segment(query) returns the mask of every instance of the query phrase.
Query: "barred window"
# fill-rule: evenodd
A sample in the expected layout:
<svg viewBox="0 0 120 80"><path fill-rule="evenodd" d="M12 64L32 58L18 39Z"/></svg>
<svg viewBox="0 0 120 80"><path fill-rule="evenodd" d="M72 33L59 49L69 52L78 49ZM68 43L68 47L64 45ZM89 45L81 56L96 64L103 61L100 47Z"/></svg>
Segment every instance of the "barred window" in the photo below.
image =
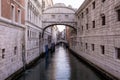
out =
<svg viewBox="0 0 120 80"><path fill-rule="evenodd" d="M93 5L93 9L95 9L95 1L91 4Z"/></svg>
<svg viewBox="0 0 120 80"><path fill-rule="evenodd" d="M95 28L95 21L92 21L93 25L93 28Z"/></svg>
<svg viewBox="0 0 120 80"><path fill-rule="evenodd" d="M99 46L101 47L101 53L104 54L105 54L105 46L103 45Z"/></svg>
<svg viewBox="0 0 120 80"><path fill-rule="evenodd" d="M116 55L117 59L120 59L120 48L115 48L116 52L116 54L117 56Z"/></svg>
<svg viewBox="0 0 120 80"><path fill-rule="evenodd" d="M118 21L120 21L120 9L118 10L117 11Z"/></svg>
<svg viewBox="0 0 120 80"><path fill-rule="evenodd" d="M102 17L102 25L105 25L106 23L106 19L105 15L103 16Z"/></svg>

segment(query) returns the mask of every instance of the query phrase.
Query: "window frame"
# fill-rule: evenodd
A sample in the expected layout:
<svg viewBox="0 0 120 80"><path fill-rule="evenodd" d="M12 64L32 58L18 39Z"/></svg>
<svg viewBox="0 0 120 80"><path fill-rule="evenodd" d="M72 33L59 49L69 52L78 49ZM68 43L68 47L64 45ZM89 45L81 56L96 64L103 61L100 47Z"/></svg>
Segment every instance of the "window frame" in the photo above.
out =
<svg viewBox="0 0 120 80"><path fill-rule="evenodd" d="M56 16L53 14L51 16L54 20Z"/></svg>
<svg viewBox="0 0 120 80"><path fill-rule="evenodd" d="M93 28L97 27L95 25L95 20L93 20L92 23L92 28Z"/></svg>
<svg viewBox="0 0 120 80"><path fill-rule="evenodd" d="M100 45L101 50L101 54L103 54L104 56L105 52L105 46L104 45Z"/></svg>
<svg viewBox="0 0 120 80"><path fill-rule="evenodd" d="M102 0L103 4L106 0Z"/></svg>
<svg viewBox="0 0 120 80"><path fill-rule="evenodd" d="M95 1L93 1L92 6L93 10L94 9L96 8Z"/></svg>
<svg viewBox="0 0 120 80"><path fill-rule="evenodd" d="M92 48L92 51L95 51L95 44L91 44Z"/></svg>
<svg viewBox="0 0 120 80"><path fill-rule="evenodd" d="M88 22L86 25L86 30L88 30L89 29Z"/></svg>
<svg viewBox="0 0 120 80"><path fill-rule="evenodd" d="M84 13L82 11L81 16L83 19L84 17Z"/></svg>
<svg viewBox="0 0 120 80"><path fill-rule="evenodd" d="M83 32L84 30L84 26L82 24L81 29Z"/></svg>
<svg viewBox="0 0 120 80"><path fill-rule="evenodd" d="M88 43L85 43L86 51L88 48Z"/></svg>
<svg viewBox="0 0 120 80"><path fill-rule="evenodd" d="M6 52L5 48L3 49L2 50L2 59L6 58L5 57L5 52Z"/></svg>
<svg viewBox="0 0 120 80"><path fill-rule="evenodd" d="M118 9L117 12L117 21L120 21L120 9Z"/></svg>
<svg viewBox="0 0 120 80"><path fill-rule="evenodd" d="M69 15L65 14L65 18L69 18Z"/></svg>
<svg viewBox="0 0 120 80"><path fill-rule="evenodd" d="M16 55L18 50L17 46L15 46L14 49L14 55Z"/></svg>
<svg viewBox="0 0 120 80"><path fill-rule="evenodd" d="M22 20L21 19L22 16L21 9L18 9L17 11L18 17L17 15L18 19L18 23L21 24ZM20 12L19 13L19 11L20 11Z"/></svg>
<svg viewBox="0 0 120 80"><path fill-rule="evenodd" d="M118 48L120 51L120 48L115 47L115 49L116 59L120 60L120 53L118 56Z"/></svg>
<svg viewBox="0 0 120 80"><path fill-rule="evenodd" d="M89 9L87 7L86 9L86 14L88 14L89 13Z"/></svg>
<svg viewBox="0 0 120 80"><path fill-rule="evenodd" d="M14 23L15 21L15 5L13 4L11 4L11 19Z"/></svg>
<svg viewBox="0 0 120 80"><path fill-rule="evenodd" d="M106 16L104 14L102 17L101 15L102 21L102 26L106 25Z"/></svg>

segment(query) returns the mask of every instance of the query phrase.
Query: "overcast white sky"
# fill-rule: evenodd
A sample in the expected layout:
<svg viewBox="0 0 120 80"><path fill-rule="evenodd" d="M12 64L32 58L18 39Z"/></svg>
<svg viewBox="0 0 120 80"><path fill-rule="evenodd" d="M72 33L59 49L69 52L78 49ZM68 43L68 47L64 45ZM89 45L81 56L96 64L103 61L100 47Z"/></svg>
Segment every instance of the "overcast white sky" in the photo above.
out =
<svg viewBox="0 0 120 80"><path fill-rule="evenodd" d="M79 8L81 4L82 4L84 0L53 0L54 4L57 3L63 3L67 5L67 6L70 5L74 8Z"/></svg>

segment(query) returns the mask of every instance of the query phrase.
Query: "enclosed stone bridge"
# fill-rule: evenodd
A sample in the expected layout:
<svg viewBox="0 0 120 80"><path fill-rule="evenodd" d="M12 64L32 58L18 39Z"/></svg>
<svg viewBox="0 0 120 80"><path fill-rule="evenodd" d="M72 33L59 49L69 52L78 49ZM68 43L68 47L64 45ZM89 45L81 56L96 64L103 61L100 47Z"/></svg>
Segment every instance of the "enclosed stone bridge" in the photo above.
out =
<svg viewBox="0 0 120 80"><path fill-rule="evenodd" d="M76 29L77 21L76 23L75 13L75 9L71 8L72 7L67 7L62 3L58 3L56 4L52 7L50 7L44 10L43 13L42 19L43 29L43 34L45 30L45 29L49 27L51 27L55 25L66 25L68 27L72 27L70 28Z"/></svg>
<svg viewBox="0 0 120 80"><path fill-rule="evenodd" d="M57 40L56 45L64 44L64 46L69 47L68 42L67 40Z"/></svg>
<svg viewBox="0 0 120 80"><path fill-rule="evenodd" d="M67 40L58 40L57 43L66 43L67 44L68 43Z"/></svg>

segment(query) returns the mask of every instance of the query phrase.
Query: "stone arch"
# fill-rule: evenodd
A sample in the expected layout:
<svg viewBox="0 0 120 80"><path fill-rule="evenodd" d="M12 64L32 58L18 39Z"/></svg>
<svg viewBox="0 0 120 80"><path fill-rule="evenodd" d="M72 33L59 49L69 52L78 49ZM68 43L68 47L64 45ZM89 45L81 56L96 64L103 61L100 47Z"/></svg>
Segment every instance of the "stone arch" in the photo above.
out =
<svg viewBox="0 0 120 80"><path fill-rule="evenodd" d="M68 27L73 28L76 32L77 29L74 27L68 24L52 24L48 26L47 25L44 29L43 27L42 36L43 38L44 34L44 33L47 28L52 27L55 25L64 25Z"/></svg>

